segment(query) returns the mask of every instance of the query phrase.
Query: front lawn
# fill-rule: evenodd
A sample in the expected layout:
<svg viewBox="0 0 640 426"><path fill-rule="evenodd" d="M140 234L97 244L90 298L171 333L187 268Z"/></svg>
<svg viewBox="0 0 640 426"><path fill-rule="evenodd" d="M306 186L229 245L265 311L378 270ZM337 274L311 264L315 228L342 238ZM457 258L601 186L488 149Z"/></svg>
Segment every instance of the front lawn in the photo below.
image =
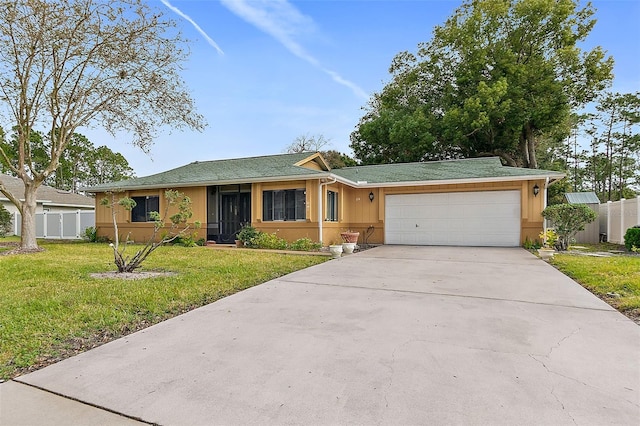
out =
<svg viewBox="0 0 640 426"><path fill-rule="evenodd" d="M637 322L640 320L640 256L634 255L618 255L611 257L598 257L568 253L557 253L551 263L561 271L573 279L623 313ZM597 251L598 247L588 246L587 251Z"/></svg>
<svg viewBox="0 0 640 426"><path fill-rule="evenodd" d="M271 252L257 252L241 250L212 250L205 247L162 247L152 254L143 265L143 270L173 271L178 275L139 280L103 279L90 278L90 273L114 271L110 248L105 244L75 243L43 243L44 252L26 255L0 256L0 378L9 378L61 359L184 312L201 306L260 283L327 260L325 256L288 255Z"/></svg>

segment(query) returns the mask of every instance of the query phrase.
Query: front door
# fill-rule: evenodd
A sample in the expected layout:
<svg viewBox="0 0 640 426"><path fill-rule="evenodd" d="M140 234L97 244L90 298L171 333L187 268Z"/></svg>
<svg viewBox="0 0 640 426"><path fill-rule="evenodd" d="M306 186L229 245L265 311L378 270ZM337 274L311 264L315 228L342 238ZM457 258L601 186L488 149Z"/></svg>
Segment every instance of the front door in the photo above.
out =
<svg viewBox="0 0 640 426"><path fill-rule="evenodd" d="M251 223L251 193L221 193L221 214L219 242L224 243L233 243L236 235L245 223Z"/></svg>

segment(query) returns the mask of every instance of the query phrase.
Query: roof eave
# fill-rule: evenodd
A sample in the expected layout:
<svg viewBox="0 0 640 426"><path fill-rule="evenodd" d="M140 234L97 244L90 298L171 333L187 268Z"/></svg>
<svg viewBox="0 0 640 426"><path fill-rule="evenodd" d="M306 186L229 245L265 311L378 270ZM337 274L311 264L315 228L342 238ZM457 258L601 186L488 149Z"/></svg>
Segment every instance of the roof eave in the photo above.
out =
<svg viewBox="0 0 640 426"><path fill-rule="evenodd" d="M95 208L94 204L75 204L48 202L43 202L43 206L62 207L66 207L82 209L93 209Z"/></svg>
<svg viewBox="0 0 640 426"><path fill-rule="evenodd" d="M248 179L240 179L194 182L169 185L165 184L145 185L105 188L81 188L81 190L91 193L108 192L119 192L137 190L142 190L207 186L271 182L304 180L330 178L354 188L398 187L403 186L430 186L448 184L485 183L512 181L518 181L541 180L548 178L550 184L565 177L565 174L559 173L534 175L489 177L433 180L421 181L408 181L371 183L364 181L353 181L330 172L319 172L314 174L302 175L265 177L260 177Z"/></svg>
<svg viewBox="0 0 640 426"><path fill-rule="evenodd" d="M448 184L446 185L456 184L479 183L489 183L509 181L518 181L543 180L548 177L550 178L550 184L566 176L563 174L542 174L541 175L509 176L473 178L451 179L446 179L422 181L410 181L388 182L373 183L363 182L354 182L347 180L352 187L359 188L393 187L408 186L430 186Z"/></svg>
<svg viewBox="0 0 640 426"><path fill-rule="evenodd" d="M170 188L181 188L207 186L215 186L236 184L259 183L266 182L289 181L319 179L330 177L330 172L319 172L314 174L306 175L277 176L273 177L262 177L246 179L221 180L194 182L169 185L165 184L130 186L120 188L116 187L110 188L81 188L83 191L92 193L111 192L119 192L135 190L163 189Z"/></svg>

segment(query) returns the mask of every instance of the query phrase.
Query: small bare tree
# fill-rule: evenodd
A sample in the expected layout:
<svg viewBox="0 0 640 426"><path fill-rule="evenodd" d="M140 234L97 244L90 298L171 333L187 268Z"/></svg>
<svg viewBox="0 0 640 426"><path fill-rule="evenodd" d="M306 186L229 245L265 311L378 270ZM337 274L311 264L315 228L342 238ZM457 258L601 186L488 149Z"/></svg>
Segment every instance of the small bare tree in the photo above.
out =
<svg viewBox="0 0 640 426"><path fill-rule="evenodd" d="M125 254L130 242L128 233L125 241L121 245L117 222L117 205L130 212L136 205L136 201L128 197L117 198L115 193L111 193L111 200L107 197L101 200L101 204L112 209L112 217L114 228L114 242L109 245L113 248L114 261L119 273L134 272L151 253L161 246L170 242L187 233L190 228L188 221L192 216L191 198L175 190L166 190L165 194L166 206L162 215L158 212L150 212L150 217L154 223L153 231L145 245L131 256ZM177 212L169 217L169 211L171 207L177 207ZM200 224L197 220L194 224L195 228L200 228ZM160 230L164 230L162 235L158 238Z"/></svg>
<svg viewBox="0 0 640 426"><path fill-rule="evenodd" d="M321 151L325 147L330 145L330 139L326 139L322 134L318 135L313 135L305 134L297 137L286 149L287 154L288 153L315 152Z"/></svg>
<svg viewBox="0 0 640 426"><path fill-rule="evenodd" d="M12 194L3 185L0 176L0 190L22 213L21 250L37 250L35 217L37 188L58 168L62 154L68 147L76 130L81 127L100 126L112 134L122 131L132 133L134 144L147 152L157 132L167 126L201 130L204 126L204 118L195 112L194 103L179 74L188 54L183 47L186 41L175 28L175 22L165 18L160 10L151 7L143 0L0 0L0 128L15 129L17 140L17 154L12 154L0 145L0 162L24 182L24 198ZM40 127L51 139L47 161L38 167L32 156L30 137Z"/></svg>

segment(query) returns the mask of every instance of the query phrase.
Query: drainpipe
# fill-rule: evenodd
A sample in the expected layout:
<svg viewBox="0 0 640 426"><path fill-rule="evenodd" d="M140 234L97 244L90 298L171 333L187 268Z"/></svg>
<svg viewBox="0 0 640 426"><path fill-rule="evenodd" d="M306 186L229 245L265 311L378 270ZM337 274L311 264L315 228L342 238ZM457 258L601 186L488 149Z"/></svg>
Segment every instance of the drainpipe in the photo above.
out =
<svg viewBox="0 0 640 426"><path fill-rule="evenodd" d="M319 232L319 242L322 246L323 240L322 242L323 228L323 210L322 206L323 194L323 187L327 185L333 184L338 180L334 177L332 181L325 181L324 183L322 179L319 180L318 195L318 218L319 222L318 226Z"/></svg>
<svg viewBox="0 0 640 426"><path fill-rule="evenodd" d="M549 177L546 177L545 186L544 184L543 203L543 211L547 206L548 191L549 181ZM543 230L546 234L547 228L547 219L543 217Z"/></svg>

